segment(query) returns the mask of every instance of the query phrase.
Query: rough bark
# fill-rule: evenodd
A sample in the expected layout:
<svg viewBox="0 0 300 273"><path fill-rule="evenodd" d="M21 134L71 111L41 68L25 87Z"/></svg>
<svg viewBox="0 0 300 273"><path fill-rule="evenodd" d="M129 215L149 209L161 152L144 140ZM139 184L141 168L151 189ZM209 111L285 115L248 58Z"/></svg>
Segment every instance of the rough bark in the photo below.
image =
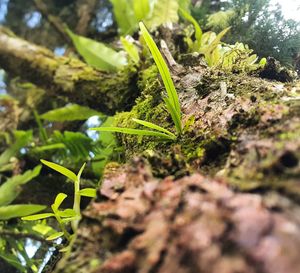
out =
<svg viewBox="0 0 300 273"><path fill-rule="evenodd" d="M62 96L67 97L70 101L86 105L99 110L107 114L112 114L118 110L119 111L130 108L137 94L137 90L134 79L136 78L134 69L130 71L125 71L117 73L107 73L96 70L77 59L65 57L57 57L50 51L42 47L35 45L17 37L4 28L0 28L0 66L13 75L19 76L45 89L49 95Z"/></svg>
<svg viewBox="0 0 300 273"><path fill-rule="evenodd" d="M184 63L184 69L173 75L180 97L185 127L184 134L174 143L162 143L146 137L138 141L135 136L120 135L119 140L124 145L128 161L136 155L140 156L129 164L123 166L111 164L107 167L97 198L83 213L84 217L70 255L59 263L55 273L83 272L88 273L199 273L295 273L300 271L298 255L300 248L300 220L299 216L300 184L300 155L299 82L285 84L253 76L228 74L208 69L196 59ZM174 130L160 97L163 88L157 77L157 70L150 68L141 73L140 89L144 91L131 111L117 115L117 123L122 126L134 126L130 121L133 116L157 123L170 130Z"/></svg>
<svg viewBox="0 0 300 273"><path fill-rule="evenodd" d="M198 272L213 273L299 273L300 227L299 211L300 189L300 153L299 82L285 84L242 74L233 74L212 70L202 65L199 56L181 56L182 69L173 69L173 76L179 95L183 114L184 132L175 142L162 142L146 137L139 139L135 136L119 135L118 139L124 148L128 162L138 154L138 158L125 165L109 164L97 197L83 213L83 218L71 251L56 267L56 272L75 273L194 273ZM162 85L157 76L157 69L153 66L140 72L138 86L142 92L131 112L117 114L116 123L124 127L133 127L132 116L154 122L172 131L174 127L161 99ZM93 103L102 103L101 97L110 95L100 93L100 97L92 94ZM94 78L95 70L91 69L81 77ZM54 90L76 97L76 92L67 92L61 87ZM44 79L57 85L57 79L46 74ZM0 60L6 59L1 52ZM124 80L119 76L120 85ZM15 72L22 74L22 69ZM124 84L124 90L129 86ZM71 90L76 90L73 84Z"/></svg>

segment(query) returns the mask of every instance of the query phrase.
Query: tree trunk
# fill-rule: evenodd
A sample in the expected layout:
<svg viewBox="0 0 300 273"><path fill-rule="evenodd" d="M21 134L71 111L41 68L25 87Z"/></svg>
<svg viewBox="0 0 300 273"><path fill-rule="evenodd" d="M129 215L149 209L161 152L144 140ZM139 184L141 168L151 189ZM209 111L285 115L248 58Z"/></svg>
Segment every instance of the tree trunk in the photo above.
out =
<svg viewBox="0 0 300 273"><path fill-rule="evenodd" d="M0 27L0 66L13 75L19 76L43 88L47 91L47 95L63 96L67 97L70 101L89 106L99 110L106 114L112 114L118 111L129 109L132 105L137 94L138 90L135 84L136 72L134 69L117 73L106 73L96 70L77 59L65 57L56 57L49 49L35 45L17 37L5 28Z"/></svg>
<svg viewBox="0 0 300 273"><path fill-rule="evenodd" d="M194 273L198 272L213 273L295 273L300 271L300 220L299 215L300 179L300 138L299 102L300 82L283 83L240 74L229 74L202 66L200 57L181 55L182 67L173 71L173 77L179 96L183 114L184 132L175 142L160 142L152 138L121 135L117 137L125 149L127 164L110 163L107 167L97 197L84 212L72 250L56 266L55 273L134 273ZM161 99L164 88L159 80L156 67L152 66L139 72L138 81L124 73L113 75L98 72L78 61L55 57L50 53L0 31L0 63L7 69L45 87L51 86L52 91L89 106L95 106L106 113L125 109L126 100L132 101L135 96L130 87L138 86L141 93L130 112L119 113L116 117L116 124L125 127L133 127L132 117L154 122L169 130L174 130L169 116ZM28 55L18 54L26 48Z"/></svg>
<svg viewBox="0 0 300 273"><path fill-rule="evenodd" d="M295 273L300 271L300 263L298 256L300 249L300 220L299 216L300 178L300 157L299 82L286 84L243 75L233 75L211 70L200 65L191 67L186 66L179 74L173 75L180 97L185 127L184 134L174 143L162 143L146 137L138 141L135 136L120 135L119 140L124 145L129 163L124 165L108 164L97 198L84 212L78 235L69 257L60 261L55 272L127 273L192 273L196 272L215 273L249 272L278 273ZM156 71L153 67L141 72L143 92L131 112L118 114L117 123L121 126L133 126L130 120L132 116L154 122L173 131L169 117L159 97L163 87L157 79Z"/></svg>

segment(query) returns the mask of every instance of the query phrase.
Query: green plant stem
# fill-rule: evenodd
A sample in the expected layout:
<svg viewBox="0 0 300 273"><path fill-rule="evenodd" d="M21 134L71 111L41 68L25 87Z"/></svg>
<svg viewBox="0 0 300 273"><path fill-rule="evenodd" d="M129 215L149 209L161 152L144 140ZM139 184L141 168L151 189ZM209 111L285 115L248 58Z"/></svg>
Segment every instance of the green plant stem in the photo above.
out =
<svg viewBox="0 0 300 273"><path fill-rule="evenodd" d="M65 238L70 242L71 240L71 236L69 232L67 231L65 226L61 218L57 213L57 212L54 211L54 214L56 219L59 224L60 228L64 234Z"/></svg>
<svg viewBox="0 0 300 273"><path fill-rule="evenodd" d="M79 219L73 220L72 223L72 228L75 233L76 230L79 222L80 216L81 218L80 206L81 200L81 196L79 192L80 190L80 181L78 178L75 182L74 180L74 199L73 208L75 212L77 217L79 217Z"/></svg>

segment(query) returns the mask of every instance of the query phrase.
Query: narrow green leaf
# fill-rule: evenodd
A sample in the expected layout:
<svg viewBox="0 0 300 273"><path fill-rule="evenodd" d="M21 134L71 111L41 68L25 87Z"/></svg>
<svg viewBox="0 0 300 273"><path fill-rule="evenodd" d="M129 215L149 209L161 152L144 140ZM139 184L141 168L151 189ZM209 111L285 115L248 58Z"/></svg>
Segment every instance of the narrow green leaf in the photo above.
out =
<svg viewBox="0 0 300 273"><path fill-rule="evenodd" d="M55 230L54 229L48 225L46 224L36 224L31 228L35 231L39 233L44 236L50 232Z"/></svg>
<svg viewBox="0 0 300 273"><path fill-rule="evenodd" d="M31 150L34 152L40 153L41 152L52 150L62 149L66 149L66 146L62 143L54 143L56 144L42 145L44 146L37 147Z"/></svg>
<svg viewBox="0 0 300 273"><path fill-rule="evenodd" d="M44 160L41 160L42 163L52 169L62 174L67 177L71 180L75 182L77 179L77 177L75 173L68 169L62 166L55 163Z"/></svg>
<svg viewBox="0 0 300 273"><path fill-rule="evenodd" d="M166 104L167 109L170 114L175 125L176 130L178 134L181 134L182 130L181 118L180 117L178 114L178 113L174 108L174 107L171 102L169 98L164 98L164 100Z"/></svg>
<svg viewBox="0 0 300 273"><path fill-rule="evenodd" d="M71 30L67 29L66 30L68 34L72 40L77 50L87 63L92 66L96 68L101 70L114 72L124 67L127 63L126 56L125 58L124 52L118 52L108 47L102 43L95 41L91 39L74 34Z"/></svg>
<svg viewBox="0 0 300 273"><path fill-rule="evenodd" d="M128 134L136 135L149 136L159 137L161 138L173 140L169 135L159 132L147 130L133 129L129 128L111 127L100 127L96 128L90 128L90 130L94 130L102 132L114 132Z"/></svg>
<svg viewBox="0 0 300 273"><path fill-rule="evenodd" d="M75 221L79 221L81 218L82 217L78 215L73 217L68 217L64 218L60 221L62 221L62 223L67 223Z"/></svg>
<svg viewBox="0 0 300 273"><path fill-rule="evenodd" d="M155 43L145 26L141 21L140 23L140 27L142 35L145 40L147 45L150 50L162 78L168 95L169 101L176 113L176 115L170 113L177 130L178 133L181 133L182 129L181 120L181 113L178 95L177 93L173 82L167 65L162 56ZM175 117L179 117L179 120L178 118L174 119ZM168 109L171 107L167 107Z"/></svg>
<svg viewBox="0 0 300 273"><path fill-rule="evenodd" d="M51 217L54 217L55 216L54 213L41 213L43 214L38 214L27 216L21 218L22 220L31 221L39 220Z"/></svg>
<svg viewBox="0 0 300 273"><path fill-rule="evenodd" d="M74 217L76 216L76 212L72 209L64 209L66 210L58 211L58 214L59 216L64 218L69 217Z"/></svg>
<svg viewBox="0 0 300 273"><path fill-rule="evenodd" d="M46 238L46 240L50 241L53 240L57 239L63 236L65 234L62 232L57 232L53 234Z"/></svg>
<svg viewBox="0 0 300 273"><path fill-rule="evenodd" d="M191 16L188 12L181 8L179 8L180 14L184 19L188 21L192 24L193 24L195 31L195 36L196 40L194 48L195 51L199 51L200 47L201 47L201 43L202 35L203 33L201 28L197 21Z"/></svg>
<svg viewBox="0 0 300 273"><path fill-rule="evenodd" d="M20 188L19 186L27 183L34 178L39 175L41 169L41 165L39 165L32 170L27 171L23 174L14 176L6 181L5 183L0 186L0 206L8 205L9 204L18 196L20 192Z"/></svg>
<svg viewBox="0 0 300 273"><path fill-rule="evenodd" d="M23 273L26 272L24 266L18 259L16 256L8 254L9 253L2 253L4 254L0 254L0 257L6 261L8 263L13 266L21 272Z"/></svg>
<svg viewBox="0 0 300 273"><path fill-rule="evenodd" d="M67 196L67 195L63 193L61 193L57 194L57 195L54 202L51 207L52 207L52 208L54 212L58 210L61 204L65 199Z"/></svg>
<svg viewBox="0 0 300 273"><path fill-rule="evenodd" d="M103 114L95 110L82 106L75 104L67 104L69 105L49 111L39 116L43 119L50 121L57 121L61 122L65 121L86 120L91 117L94 116L103 116Z"/></svg>
<svg viewBox="0 0 300 273"><path fill-rule="evenodd" d="M0 220L7 220L13 218L21 217L26 216L31 214L36 213L46 208L46 206L29 204L22 204L18 205L14 205L4 206L0 207Z"/></svg>
<svg viewBox="0 0 300 273"><path fill-rule="evenodd" d="M142 35L150 51L157 66L165 86L167 93L170 98L173 105L176 110L180 113L180 106L178 96L167 65L164 59L154 41L145 26L141 21L140 23L139 23Z"/></svg>
<svg viewBox="0 0 300 273"><path fill-rule="evenodd" d="M157 125L150 122L145 121L134 118L132 118L133 121L139 124L152 129L165 133L169 135L173 138L174 138L175 141L176 137L172 132L171 132L166 129L165 129L162 127Z"/></svg>
<svg viewBox="0 0 300 273"><path fill-rule="evenodd" d="M120 38L120 39L124 48L128 55L132 60L135 64L138 64L140 60L139 53L137 47L131 42L127 39L123 37Z"/></svg>
<svg viewBox="0 0 300 273"><path fill-rule="evenodd" d="M96 197L96 191L97 193L96 189L92 188L87 188L80 190L79 193L81 196L90 197Z"/></svg>
<svg viewBox="0 0 300 273"><path fill-rule="evenodd" d="M77 180L80 181L81 176L84 169L86 165L86 163L84 163L80 169L77 175Z"/></svg>
<svg viewBox="0 0 300 273"><path fill-rule="evenodd" d="M202 53L207 54L211 54L220 43L221 40L224 36L231 28L232 27L229 27L225 29L218 34L214 40L210 43L208 47L206 47L202 50L199 51Z"/></svg>

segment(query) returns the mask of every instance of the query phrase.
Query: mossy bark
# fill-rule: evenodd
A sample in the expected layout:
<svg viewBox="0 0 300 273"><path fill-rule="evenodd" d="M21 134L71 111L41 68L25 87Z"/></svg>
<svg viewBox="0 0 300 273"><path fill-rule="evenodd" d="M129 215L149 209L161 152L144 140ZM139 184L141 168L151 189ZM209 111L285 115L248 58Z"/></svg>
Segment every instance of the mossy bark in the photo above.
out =
<svg viewBox="0 0 300 273"><path fill-rule="evenodd" d="M212 273L247 272L268 273L296 273L300 271L299 253L300 249L300 221L299 217L300 183L300 121L299 112L300 82L283 83L243 74L231 74L207 68L198 57L190 56L192 62L187 62L189 56L185 56L183 66L172 74L180 99L184 132L173 142L161 142L154 138L118 135L119 142L125 149L126 164L109 163L97 197L83 213L77 236L70 253L59 262L55 272L75 273L194 273L199 272ZM153 122L175 132L171 119L162 101L164 91L155 66L141 69L136 78L124 71L114 75L105 74L88 67L77 60L53 57L52 53L39 48L37 52L25 42L20 42L36 55L21 56L18 47L10 49L6 46L11 42L20 40L2 32L0 34L0 54L0 62L7 69L49 89L58 95L64 95L77 102L93 106L107 113L125 109L127 105L126 100L132 101L136 97L131 87L142 92L129 112L120 112L116 118L116 125L127 127L137 126L130 119L134 117Z"/></svg>
<svg viewBox="0 0 300 273"><path fill-rule="evenodd" d="M70 256L58 264L55 272L124 273L128 272L151 273L192 273L196 272L215 273L241 272L278 273L295 273L300 271L300 264L297 257L300 249L300 221L299 216L300 184L300 130L299 105L300 82L282 83L242 74L229 74L204 67L199 60L193 68L187 65L173 76L180 98L183 115L184 133L175 142L161 142L154 138L118 135L119 141L125 148L127 164L123 165L109 164L96 199L86 209ZM131 111L118 114L115 124L126 127L136 126L131 121L132 117L148 120L175 132L172 122L161 99L164 90L154 66L139 73L138 85L142 92Z"/></svg>
<svg viewBox="0 0 300 273"><path fill-rule="evenodd" d="M72 102L86 105L99 110L106 114L110 114L130 108L133 103L138 91L135 84L136 72L134 68L129 68L117 73L107 73L99 71L87 65L76 58L60 57L55 56L51 51L43 47L35 45L17 37L5 28L0 27L0 66L13 75L21 77L43 88L47 91L47 95L62 96L66 97Z"/></svg>

